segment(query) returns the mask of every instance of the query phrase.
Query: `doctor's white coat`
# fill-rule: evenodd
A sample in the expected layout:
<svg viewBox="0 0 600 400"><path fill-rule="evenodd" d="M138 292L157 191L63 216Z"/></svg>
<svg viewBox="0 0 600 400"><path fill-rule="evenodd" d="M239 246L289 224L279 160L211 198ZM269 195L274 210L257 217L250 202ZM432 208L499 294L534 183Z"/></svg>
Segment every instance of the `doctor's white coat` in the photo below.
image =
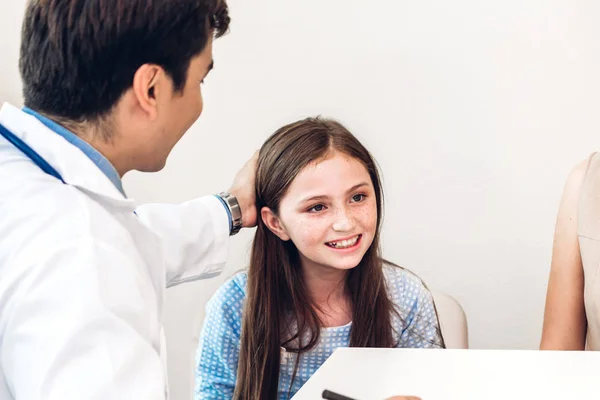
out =
<svg viewBox="0 0 600 400"><path fill-rule="evenodd" d="M132 200L126 199L86 155L33 117L6 103L0 112L0 123L28 144L60 173L67 185L45 173L20 151L0 136L0 399L105 400L121 399L136 400L166 399L167 386L162 349L162 305L166 287L187 281L214 276L220 272L226 260L229 225L227 214L221 202L213 196L198 199L179 205L147 205L137 208Z"/></svg>

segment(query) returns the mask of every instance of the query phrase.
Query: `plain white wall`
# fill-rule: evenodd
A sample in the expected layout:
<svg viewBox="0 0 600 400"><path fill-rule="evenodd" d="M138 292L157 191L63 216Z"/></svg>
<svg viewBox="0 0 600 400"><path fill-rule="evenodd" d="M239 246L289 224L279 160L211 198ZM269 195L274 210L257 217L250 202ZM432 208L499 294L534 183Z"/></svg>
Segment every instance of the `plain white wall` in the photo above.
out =
<svg viewBox="0 0 600 400"><path fill-rule="evenodd" d="M358 0L229 0L232 19L231 33L214 44L215 69L204 86L205 113L174 151L165 170L153 175L132 173L124 179L129 196L141 201L177 202L226 189L236 171L269 134L281 125L302 117L318 114L339 118L367 145L382 166L387 205L383 238L386 257L419 273L432 287L450 293L462 303L469 321L471 347L479 348L527 349L538 347L555 217L564 180L573 165L599 147L600 67L600 4L590 0L420 1ZM169 353L169 374L174 399L189 399L192 383L194 350L204 303L221 281L244 266L253 231L247 231L232 239L228 268L220 278L186 285L168 290L165 318ZM23 3L1 0L0 27L1 70L0 99L20 103L17 64L18 36Z"/></svg>
<svg viewBox="0 0 600 400"><path fill-rule="evenodd" d="M18 70L18 66L19 46L20 42L19 37L21 25L25 4L25 0L0 0L0 104L7 101L19 105L22 103L21 86Z"/></svg>

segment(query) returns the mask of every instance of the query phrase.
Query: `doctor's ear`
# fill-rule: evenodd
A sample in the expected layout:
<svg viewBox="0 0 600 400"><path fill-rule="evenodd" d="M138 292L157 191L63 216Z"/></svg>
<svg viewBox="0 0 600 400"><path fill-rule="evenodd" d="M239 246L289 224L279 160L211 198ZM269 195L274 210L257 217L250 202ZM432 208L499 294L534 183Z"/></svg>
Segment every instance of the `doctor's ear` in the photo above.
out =
<svg viewBox="0 0 600 400"><path fill-rule="evenodd" d="M140 109L152 120L156 119L157 115L158 96L162 94L164 83L166 77L163 68L157 65L151 64L144 64L136 71L134 75L132 88L135 99Z"/></svg>
<svg viewBox="0 0 600 400"><path fill-rule="evenodd" d="M263 207L261 210L261 217L263 222L271 232L272 232L282 240L285 241L291 240L289 236L279 217L268 207Z"/></svg>

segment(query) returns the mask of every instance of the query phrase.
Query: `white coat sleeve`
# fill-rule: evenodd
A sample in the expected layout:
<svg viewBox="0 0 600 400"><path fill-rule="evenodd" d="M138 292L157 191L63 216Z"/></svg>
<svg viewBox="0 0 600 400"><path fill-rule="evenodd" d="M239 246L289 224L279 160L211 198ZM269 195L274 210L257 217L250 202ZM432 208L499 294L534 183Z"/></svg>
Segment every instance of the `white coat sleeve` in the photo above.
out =
<svg viewBox="0 0 600 400"><path fill-rule="evenodd" d="M166 265L166 281L168 287L184 282L218 275L222 270L227 260L227 250L230 226L227 212L221 201L214 196L206 196L179 205L159 204L149 204L141 206L135 211L139 219L159 236L163 247Z"/></svg>
<svg viewBox="0 0 600 400"><path fill-rule="evenodd" d="M46 255L37 255L35 264L27 265L23 262L13 265L23 271L0 318L4 331L0 345L1 370L14 397L20 400L115 400L126 399L165 400L165 379L160 357L160 317L157 310L157 298L153 286L148 284L143 271L115 249L89 238L73 240Z"/></svg>

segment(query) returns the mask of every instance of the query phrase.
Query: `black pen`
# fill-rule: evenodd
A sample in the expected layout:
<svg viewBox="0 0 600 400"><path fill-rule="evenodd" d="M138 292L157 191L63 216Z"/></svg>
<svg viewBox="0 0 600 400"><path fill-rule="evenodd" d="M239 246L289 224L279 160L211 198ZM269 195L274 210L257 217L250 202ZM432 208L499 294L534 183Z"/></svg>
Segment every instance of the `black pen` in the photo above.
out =
<svg viewBox="0 0 600 400"><path fill-rule="evenodd" d="M322 398L324 399L331 400L356 400L354 399L328 390L324 390L322 394Z"/></svg>

